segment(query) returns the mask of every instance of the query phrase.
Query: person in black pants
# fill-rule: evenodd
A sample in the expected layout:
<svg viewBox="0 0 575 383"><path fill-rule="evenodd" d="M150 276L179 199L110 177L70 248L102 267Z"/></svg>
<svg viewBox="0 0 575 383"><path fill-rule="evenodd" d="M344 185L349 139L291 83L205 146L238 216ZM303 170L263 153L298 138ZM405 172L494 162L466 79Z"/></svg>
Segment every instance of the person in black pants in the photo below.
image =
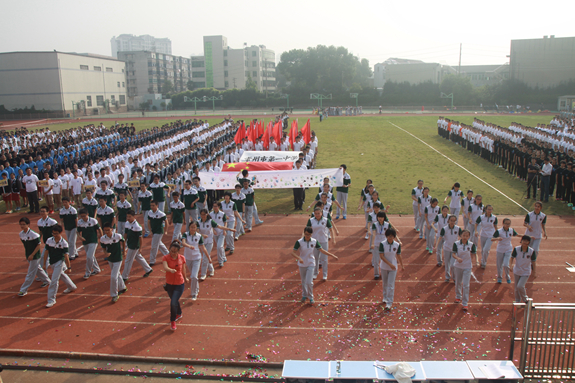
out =
<svg viewBox="0 0 575 383"><path fill-rule="evenodd" d="M533 189L533 199L537 199L537 188L538 182L537 178L540 171L540 166L536 162L537 159L535 157L531 157L531 163L528 165L527 170L528 175L527 176L527 195L526 199L530 198L531 189Z"/></svg>
<svg viewBox="0 0 575 383"><path fill-rule="evenodd" d="M304 194L305 190L303 187L302 187L291 189L293 190L294 200L294 210L303 210L302 208L305 196ZM299 158L296 162L296 169L293 170L300 170L302 162Z"/></svg>

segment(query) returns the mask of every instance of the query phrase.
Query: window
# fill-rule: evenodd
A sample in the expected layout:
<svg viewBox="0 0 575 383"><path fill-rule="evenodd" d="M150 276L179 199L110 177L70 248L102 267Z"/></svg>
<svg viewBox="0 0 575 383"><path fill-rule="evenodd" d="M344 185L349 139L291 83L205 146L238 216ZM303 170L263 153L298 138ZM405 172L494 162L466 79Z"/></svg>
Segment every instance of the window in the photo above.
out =
<svg viewBox="0 0 575 383"><path fill-rule="evenodd" d="M228 66L228 60L224 60L224 66Z"/></svg>
<svg viewBox="0 0 575 383"><path fill-rule="evenodd" d="M113 72L113 68L107 67L106 68L106 72Z"/></svg>
<svg viewBox="0 0 575 383"><path fill-rule="evenodd" d="M83 70L89 70L89 66L87 65L80 65L80 69Z"/></svg>
<svg viewBox="0 0 575 383"><path fill-rule="evenodd" d="M252 61L252 67L257 67L257 61Z"/></svg>
<svg viewBox="0 0 575 383"><path fill-rule="evenodd" d="M205 76L205 72L192 72L192 78L204 78Z"/></svg>
<svg viewBox="0 0 575 383"><path fill-rule="evenodd" d="M256 51L252 51L252 57L256 57L257 54Z"/></svg>
<svg viewBox="0 0 575 383"><path fill-rule="evenodd" d="M201 68L199 67L203 68L205 66L204 61L192 61L192 67L195 68Z"/></svg>
<svg viewBox="0 0 575 383"><path fill-rule="evenodd" d="M228 55L228 54L227 50L224 50L224 57L227 57Z"/></svg>
<svg viewBox="0 0 575 383"><path fill-rule="evenodd" d="M111 95L111 101L114 105L115 103L115 95Z"/></svg>
<svg viewBox="0 0 575 383"><path fill-rule="evenodd" d="M117 87L120 87L120 82L117 82Z"/></svg>
<svg viewBox="0 0 575 383"><path fill-rule="evenodd" d="M102 68L99 66L94 66L94 71L102 71Z"/></svg>
<svg viewBox="0 0 575 383"><path fill-rule="evenodd" d="M226 71L228 70L224 71L224 76L227 77L228 77L228 71Z"/></svg>
<svg viewBox="0 0 575 383"><path fill-rule="evenodd" d="M104 99L102 95L98 95L96 96L97 106L103 106L104 104Z"/></svg>
<svg viewBox="0 0 575 383"><path fill-rule="evenodd" d="M122 82L122 87L126 88L125 87L125 82Z"/></svg>
<svg viewBox="0 0 575 383"><path fill-rule="evenodd" d="M227 81L225 81L225 87L228 88L229 86L229 82Z"/></svg>
<svg viewBox="0 0 575 383"><path fill-rule="evenodd" d="M86 103L87 107L91 107L92 105L92 97L90 96L88 96L86 97L87 101Z"/></svg>
<svg viewBox="0 0 575 383"><path fill-rule="evenodd" d="M206 83L204 82L195 82L194 80L193 85L194 83L194 88L204 88L206 87Z"/></svg>
<svg viewBox="0 0 575 383"><path fill-rule="evenodd" d="M252 77L255 77L253 78L257 77L257 71L253 71L252 73Z"/></svg>

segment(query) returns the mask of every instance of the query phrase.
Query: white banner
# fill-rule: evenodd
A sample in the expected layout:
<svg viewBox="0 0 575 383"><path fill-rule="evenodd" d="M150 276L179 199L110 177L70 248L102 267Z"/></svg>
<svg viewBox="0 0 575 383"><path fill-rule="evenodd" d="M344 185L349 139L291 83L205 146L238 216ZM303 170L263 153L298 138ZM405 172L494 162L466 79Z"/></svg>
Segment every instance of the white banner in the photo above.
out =
<svg viewBox="0 0 575 383"><path fill-rule="evenodd" d="M330 185L334 187L343 186L343 169L336 168L332 169L295 170L279 171L269 171L249 172L249 180L254 183L251 188L258 189L276 189L306 187L304 188L314 187L319 188L323 183L323 179L327 176L330 180ZM200 182L201 186L208 190L232 190L238 182L238 173L232 172L222 172L218 173L206 172L199 172Z"/></svg>
<svg viewBox="0 0 575 383"><path fill-rule="evenodd" d="M240 162L294 162L298 160L300 152L294 151L244 151L240 158Z"/></svg>

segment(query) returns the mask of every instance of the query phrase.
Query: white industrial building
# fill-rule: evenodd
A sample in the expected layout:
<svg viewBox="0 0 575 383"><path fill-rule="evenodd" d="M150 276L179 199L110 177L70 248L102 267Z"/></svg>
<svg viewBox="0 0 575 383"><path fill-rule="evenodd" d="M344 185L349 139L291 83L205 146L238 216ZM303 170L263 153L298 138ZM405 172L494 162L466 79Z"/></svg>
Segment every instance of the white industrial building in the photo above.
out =
<svg viewBox="0 0 575 383"><path fill-rule="evenodd" d="M137 36L130 34L123 34L121 35L112 37L111 44L112 55L114 58L118 58L118 52L129 51L147 51L172 55L172 44L170 39L166 38L156 38L150 35L143 35Z"/></svg>
<svg viewBox="0 0 575 383"><path fill-rule="evenodd" d="M0 105L4 105L6 109L22 108L34 106L38 110L44 109L52 111L61 111L65 114L75 115L111 113L126 111L126 94L125 63L111 57L88 54L67 53L54 51L48 52L16 52L0 53Z"/></svg>

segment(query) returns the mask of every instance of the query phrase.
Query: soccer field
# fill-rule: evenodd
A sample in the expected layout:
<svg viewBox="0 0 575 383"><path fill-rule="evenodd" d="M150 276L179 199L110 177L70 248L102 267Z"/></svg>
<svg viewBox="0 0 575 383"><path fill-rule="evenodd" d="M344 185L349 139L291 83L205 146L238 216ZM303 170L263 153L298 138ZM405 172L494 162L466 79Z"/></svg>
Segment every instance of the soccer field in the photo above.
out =
<svg viewBox="0 0 575 383"><path fill-rule="evenodd" d="M472 189L475 194L483 194L485 204L493 204L495 214L524 214L526 209L531 210L533 200L523 200L525 184L502 170L437 135L436 116L377 116L331 117L321 123L318 118L312 118L312 128L319 138L318 168L333 168L345 163L352 178L348 203L349 214L364 213L357 210L360 192L367 179L372 179L383 203L391 205L391 214L412 214L410 194L418 179L423 179L431 191L430 195L439 199L441 204L454 182L460 182L462 190ZM255 195L259 210L263 213L281 214L293 213L293 197L291 189L278 190L258 190ZM548 123L551 117L546 115L480 116L486 121L506 127L513 121L534 127L537 123ZM573 215L573 211L553 199L543 208L547 214ZM135 120L135 124L140 130L175 120L169 119ZM471 125L474 115L450 117ZM49 126L53 130L74 127L78 122ZM305 207L312 201L316 194L316 190L307 190ZM299 120L300 129L308 118ZM214 119L209 119L210 125L221 121ZM0 211L4 211L3 202Z"/></svg>

